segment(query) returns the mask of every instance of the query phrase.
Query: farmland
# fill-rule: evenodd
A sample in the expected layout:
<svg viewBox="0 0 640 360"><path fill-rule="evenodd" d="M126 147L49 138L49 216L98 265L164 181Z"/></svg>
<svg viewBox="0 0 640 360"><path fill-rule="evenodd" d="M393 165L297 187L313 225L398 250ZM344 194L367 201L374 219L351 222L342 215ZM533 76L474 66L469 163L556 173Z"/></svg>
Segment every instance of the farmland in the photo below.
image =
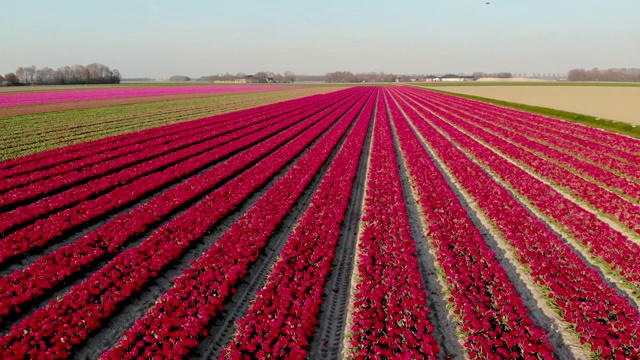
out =
<svg viewBox="0 0 640 360"><path fill-rule="evenodd" d="M0 160L10 159L64 146L186 121L286 100L333 91L337 87L314 87L282 88L262 87L256 91L239 91L235 93L229 92L226 87L219 87L218 92L202 92L110 99L66 102L25 106L14 106L0 107ZM0 95L1 99L9 95ZM24 93L31 95L37 93Z"/></svg>
<svg viewBox="0 0 640 360"><path fill-rule="evenodd" d="M590 115L595 117L629 123L635 125L640 125L640 101L640 87L635 84L624 83L620 84L598 84L554 83L543 82L539 84L496 84L476 83L472 86L450 86L453 84L436 88L453 93L470 95L507 101L517 103L556 109L582 114Z"/></svg>
<svg viewBox="0 0 640 360"><path fill-rule="evenodd" d="M77 358L128 359L150 358L435 359L603 359L640 358L640 164L640 140L548 117L408 86L362 86L347 88L272 89L260 92L1 116L3 131L0 175L0 358ZM42 105L35 99L24 107Z"/></svg>

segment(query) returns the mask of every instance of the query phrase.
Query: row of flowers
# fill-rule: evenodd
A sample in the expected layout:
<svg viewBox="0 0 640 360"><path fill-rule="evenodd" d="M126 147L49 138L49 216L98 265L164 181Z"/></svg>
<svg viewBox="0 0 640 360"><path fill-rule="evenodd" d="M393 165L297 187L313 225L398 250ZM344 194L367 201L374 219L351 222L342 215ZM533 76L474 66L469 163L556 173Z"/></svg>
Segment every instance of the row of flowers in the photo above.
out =
<svg viewBox="0 0 640 360"><path fill-rule="evenodd" d="M346 90L330 94L309 96L302 99L295 99L275 104L271 104L191 121L163 126L159 128L155 128L109 137L103 139L71 145L23 157L0 162L0 179L26 174L42 169L46 169L80 159L132 145L145 141L151 140L193 129L209 126L213 124L225 124L237 120L252 119L258 114L271 113L275 116L284 114L290 110L302 109L312 103L336 97Z"/></svg>
<svg viewBox="0 0 640 360"><path fill-rule="evenodd" d="M0 108L8 107L67 102L90 101L125 98L170 95L186 94L209 93L222 93L268 91L287 89L289 87L283 86L271 86L267 87L255 85L212 86L208 85L201 86L160 86L105 89L91 89L60 91L45 91L4 94L0 97Z"/></svg>
<svg viewBox="0 0 640 360"><path fill-rule="evenodd" d="M418 267L415 241L412 239L390 124L386 102L381 100L377 105L365 192L365 197L356 257L357 279L352 291L353 310L351 316L352 325L347 334L350 338L350 346L347 350L350 356L365 359L404 358L436 359L440 349L432 334L434 329L428 319L427 296Z"/></svg>
<svg viewBox="0 0 640 360"><path fill-rule="evenodd" d="M30 200L40 198L57 190L66 188L93 179L110 178L116 184L128 182L133 179L119 171L123 169L137 170L135 174L145 175L139 168L152 160L159 165L143 170L155 171L158 166L166 166L171 164L169 160L188 158L199 154L209 148L208 141L216 140L218 136L243 129L247 126L265 127L273 123L269 121L265 121L265 117L261 116L248 123L243 123L223 126L223 128L212 131L202 131L192 136L182 137L173 141L126 155L112 161L102 162L30 183L25 186L12 189L0 195L0 207L6 207Z"/></svg>
<svg viewBox="0 0 640 360"><path fill-rule="evenodd" d="M375 101L371 100L362 114L328 171L312 199L307 209L295 226L295 230L289 238L265 285L257 294L245 317L237 321L237 330L231 344L223 352L223 357L233 359L248 355L254 358L279 358L304 359L309 345L309 339L316 327L318 314L323 300L325 281L331 270L336 248L341 232L342 224L351 195L355 178L374 107Z"/></svg>
<svg viewBox="0 0 640 360"><path fill-rule="evenodd" d="M232 153L250 145L247 139L255 141L268 137L303 119L313 115L327 106L325 102L308 104L306 111L291 115L287 114L265 120L270 114L256 114L257 120L246 121L244 125L221 129L221 131L211 133L212 139L128 168L113 174L98 178L55 195L41 199L31 204L19 207L13 211L6 213L0 221L0 235L17 226L52 213L51 217L39 221L9 236L19 239L28 238L40 239L44 236L51 239L70 229L103 214L116 209L166 184L203 168ZM242 141L233 144L237 139ZM55 213L58 209L66 209Z"/></svg>
<svg viewBox="0 0 640 360"><path fill-rule="evenodd" d="M61 282L107 254L116 254L128 240L145 232L164 217L190 201L210 191L227 178L260 159L292 139L322 119L322 115L318 115L304 121L296 117L282 122L279 130L290 128L276 136L256 145L200 175L193 177L127 213L121 215L95 230L86 234L77 241L40 258L32 265L23 270L16 271L0 279L0 318L19 310L19 307L41 296ZM15 246L6 246L0 250L0 258L9 258L19 251L23 252L32 247L41 245L46 237L38 238L30 237L30 241L14 242ZM258 133L241 141L232 142L217 150L224 154L225 147L238 150L276 132L262 134ZM116 190L116 197L110 198L114 201L127 200L127 196L139 195L135 188L131 189L124 187L125 193ZM319 114L328 114L338 108L334 106L321 110ZM107 202L95 209L96 212L103 208L110 209ZM64 222L58 225L63 228L68 223ZM165 174L171 182L171 175ZM87 213L83 216L93 216Z"/></svg>
<svg viewBox="0 0 640 360"><path fill-rule="evenodd" d="M269 240L324 163L345 133L364 104L364 97L328 135L322 138L313 148L309 150L287 174L281 178L209 249L190 266L167 293L158 299L154 307L132 327L112 350L104 354L103 358L122 359L160 357L165 358L178 357L190 351L206 335L209 324L223 309L223 303L234 291L239 282L243 280L251 265L258 259ZM362 119L356 124L336 158L353 157L355 149L348 145L362 130ZM255 336L252 341L256 349L260 347L261 354L254 353L258 358L262 354L275 356L277 350L269 348L268 343ZM322 184L333 178L331 167L324 178ZM287 243L283 255L291 245L291 237ZM299 222L296 227L296 232L303 225ZM270 335L277 336L280 332L274 331ZM280 289L286 284L277 284ZM258 294L256 302L263 296ZM297 262L301 267L304 262ZM293 356L293 351L287 356Z"/></svg>
<svg viewBox="0 0 640 360"><path fill-rule="evenodd" d="M539 157L532 153L472 124L470 120L462 121L458 118L427 105L427 108L445 119L450 123L465 130L474 136L484 141L510 158L529 168L542 177L566 189L577 197L582 199L592 206L616 221L636 232L640 233L640 205L634 203L605 188L593 183L573 172L551 161ZM540 152L547 151L546 156L552 158L555 154L540 144L536 150ZM596 177L596 171L586 174L592 177ZM505 138L506 134L498 133Z"/></svg>
<svg viewBox="0 0 640 360"><path fill-rule="evenodd" d="M219 136L227 133L260 122L255 120L265 121L266 116L259 119L252 118L250 122L245 119L234 119L221 124L215 123L198 127L191 126L181 130L165 131L161 130L156 133L152 133L151 139L143 138L134 144L122 146L115 143L111 150L84 156L74 161L70 161L60 164L52 164L43 169L33 170L27 173L0 180L0 193L16 188L24 186L37 181L54 177L59 178L73 171L80 171L88 167L93 168L100 164L112 164L123 160L126 155L139 154L151 150L149 158L154 157L157 150L170 144L178 144L182 140L188 139L193 144L193 140L210 138L212 135ZM105 166L105 173L111 172L113 168Z"/></svg>
<svg viewBox="0 0 640 360"><path fill-rule="evenodd" d="M480 106L473 108L468 105L463 109L457 106L453 107L445 102L440 101L436 102L447 111L508 138L513 141L543 154L564 165L576 169L609 186L617 188L631 196L640 199L640 184L630 181L627 177L640 179L640 166L636 165L640 161L640 157L610 147L594 144L585 140L581 146L579 139L570 139L564 134L554 134L550 131L530 124L520 126L517 119L509 118L501 114L495 114L491 111L486 111Z"/></svg>
<svg viewBox="0 0 640 360"><path fill-rule="evenodd" d="M615 149L636 156L640 156L640 141L634 138L590 127L548 117L540 115L497 106L476 101L456 98L452 99L446 95L434 94L433 98L443 99L457 106L464 104L468 105L472 109L480 108L484 111L490 110L495 114L499 114L505 117L525 126L539 128L542 130L579 143L588 148L594 147L609 152Z"/></svg>
<svg viewBox="0 0 640 360"><path fill-rule="evenodd" d="M391 100L390 109L401 150L425 225L425 233L435 253L445 281L450 291L450 299L457 322L464 335L465 347L471 358L496 359L512 358L519 359L535 358L546 359L554 358L553 349L548 343L545 331L534 324L528 316L528 310L493 252L484 241L479 231L471 222L466 212L416 136L396 103ZM420 115L405 103L401 102L402 111L415 122L420 121Z"/></svg>
<svg viewBox="0 0 640 360"><path fill-rule="evenodd" d="M573 237L581 242L589 252L599 258L612 270L617 272L634 286L640 288L640 265L637 260L640 256L640 246L577 204L564 197L554 189L491 151L477 146L475 142L470 140L448 124L437 121L438 126L445 130L461 144L465 144L465 148L485 164L521 195L525 198L552 221L566 229ZM481 139L492 145L491 140L500 140L488 138L472 129L468 132L474 137ZM517 158L510 150L504 150L504 156ZM459 124L461 128L467 128Z"/></svg>
<svg viewBox="0 0 640 360"><path fill-rule="evenodd" d="M479 207L514 250L519 261L528 268L534 281L543 288L563 319L568 322L580 337L583 344L587 344L595 355L606 358L637 358L640 354L640 316L627 299L621 296L603 280L597 270L590 267L561 239L550 231L542 221L532 215L518 201L499 185L479 166L474 163L459 149L429 124L436 124L455 141L473 154L496 154L468 136L458 132L452 127L431 114L425 113L430 123L423 121L414 122L415 126L432 147L460 184L474 199ZM497 170L505 166L505 162L495 166L490 160L491 168ZM513 181L529 184L527 178Z"/></svg>
<svg viewBox="0 0 640 360"><path fill-rule="evenodd" d="M11 328L10 333L0 339L0 358L10 358L28 356L32 358L51 358L68 356L74 347L84 342L93 331L101 327L101 321L109 318L128 299L170 264L181 256L186 249L203 236L215 224L225 217L299 154L332 125L352 106L352 101L328 115L316 125L278 149L246 171L234 178L180 215L160 228L136 247L121 253L106 265L79 284L73 287L61 298L51 302Z"/></svg>

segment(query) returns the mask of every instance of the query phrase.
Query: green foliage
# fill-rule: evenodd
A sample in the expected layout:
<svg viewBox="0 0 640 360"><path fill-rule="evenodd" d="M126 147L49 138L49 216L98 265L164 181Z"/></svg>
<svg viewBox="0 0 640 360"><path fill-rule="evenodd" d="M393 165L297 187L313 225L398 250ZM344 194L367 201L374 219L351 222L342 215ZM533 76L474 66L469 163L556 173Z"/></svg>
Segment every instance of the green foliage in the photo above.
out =
<svg viewBox="0 0 640 360"><path fill-rule="evenodd" d="M6 160L69 145L151 128L192 120L224 113L330 91L326 88L312 87L305 87L277 91L213 96L207 97L182 99L78 109L55 111L0 117L0 161Z"/></svg>

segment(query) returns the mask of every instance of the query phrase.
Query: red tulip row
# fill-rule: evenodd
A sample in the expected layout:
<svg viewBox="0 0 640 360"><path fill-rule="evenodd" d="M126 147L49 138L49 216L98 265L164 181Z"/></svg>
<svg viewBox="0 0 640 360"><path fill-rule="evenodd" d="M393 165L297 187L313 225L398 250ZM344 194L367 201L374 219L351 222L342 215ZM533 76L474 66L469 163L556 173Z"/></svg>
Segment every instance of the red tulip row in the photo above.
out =
<svg viewBox="0 0 640 360"><path fill-rule="evenodd" d="M422 284L415 253L416 247L411 235L390 125L385 102L380 100L377 105L366 186L364 206L359 237L357 261L358 282L352 295L353 301L350 356L365 359L404 358L428 358L435 359L440 350L432 334L434 329L428 319L427 294Z"/></svg>
<svg viewBox="0 0 640 360"><path fill-rule="evenodd" d="M186 123L179 123L115 136L89 142L72 145L23 157L0 162L0 179L27 173L40 169L45 169L55 165L63 164L68 162L122 147L135 144L145 140L150 140L165 136L175 134L190 129L217 124L223 124L233 119L246 118L254 118L257 113L269 113L276 110L276 114L283 114L288 109L304 108L310 103L333 97L353 90L347 89L333 93L324 95L316 95L258 107L191 121Z"/></svg>
<svg viewBox="0 0 640 360"><path fill-rule="evenodd" d="M528 310L493 252L484 241L479 231L471 222L466 212L416 136L398 106L391 100L390 109L399 142L417 200L426 225L425 232L435 253L451 295L453 311L464 334L465 347L471 359L525 359L530 358L553 359L553 349L548 343L545 331L534 324L528 316ZM404 104L403 109L406 115L415 121L419 121L420 115Z"/></svg>
<svg viewBox="0 0 640 360"><path fill-rule="evenodd" d="M550 232L540 220L533 216L512 196L485 173L483 169L467 158L465 154L434 129L430 124L420 119L412 119L415 126L461 185L474 199L479 207L515 250L516 255L520 262L528 267L535 282L543 287L557 307L562 318L570 324L581 337L582 342L588 344L596 355L604 357L632 358L640 356L640 316L637 310L630 305L628 301L605 283L596 270L587 266L578 255L557 236ZM467 146L466 142L462 143L464 137L471 138L446 131L454 140ZM435 116L425 113L430 122L441 124ZM476 143L468 145L470 151L482 148L487 149ZM519 180L526 184L528 180Z"/></svg>
<svg viewBox="0 0 640 360"><path fill-rule="evenodd" d="M93 331L101 327L101 321L110 317L121 304L175 260L192 244L204 235L211 227L244 201L252 193L265 184L273 176L331 125L335 123L345 111L338 111L329 115L318 124L259 162L251 168L233 179L179 216L160 228L138 246L122 253L81 283L75 286L61 298L51 302L11 328L10 333L0 339L0 358L24 357L27 353L31 357L66 357L73 348L87 339ZM360 90L361 97L366 95L366 90ZM346 110L349 106L345 105L341 109Z"/></svg>
<svg viewBox="0 0 640 360"><path fill-rule="evenodd" d="M304 155L297 164L283 177L244 215L208 250L191 264L181 277L175 280L175 285L157 301L154 307L131 328L114 348L103 355L104 359L123 359L160 357L165 358L177 357L189 352L207 333L207 328L211 320L223 310L223 303L246 274L249 268L258 258L274 232L326 160L364 104L360 102L335 129ZM354 138L366 132L364 117L370 117L373 105L371 99L335 159L357 155L351 145ZM331 179L335 164L330 167L321 184Z"/></svg>
<svg viewBox="0 0 640 360"><path fill-rule="evenodd" d="M73 171L81 171L88 167L93 168L121 161L125 156L166 147L170 144L180 144L181 140L189 139L191 143L198 139L204 139L229 133L256 124L273 122L274 116L283 114L283 108L269 113L262 113L258 116L251 118L246 117L230 118L223 123L213 120L210 125L200 126L188 126L179 131L165 131L171 133L159 138L156 133L151 134L152 139L148 140L143 137L136 143L126 146L115 145L111 150L91 155L85 156L78 160L50 166L44 169L36 170L23 174L0 180L0 193L35 182L53 177L61 178ZM286 112L291 116L296 115L305 109L299 109ZM159 128L158 133L163 134L163 130ZM114 168L105 167L109 172Z"/></svg>
<svg viewBox="0 0 640 360"><path fill-rule="evenodd" d="M640 205L635 204L604 188L586 180L580 176L550 161L543 159L528 151L504 140L500 137L492 134L469 123L448 115L436 109L432 109L436 115L441 116L455 126L464 129L475 137L481 139L504 154L509 158L517 161L532 169L541 176L568 189L576 196L583 199L597 209L608 215L636 232L640 232ZM546 151L549 158L554 158L555 154L549 149L541 145L537 150L541 152ZM597 177L596 171L586 173L593 178Z"/></svg>
<svg viewBox="0 0 640 360"><path fill-rule="evenodd" d="M0 221L0 234L5 233L10 229L53 213L49 218L43 219L17 233L10 235L22 239L26 233L28 237L37 237L46 236L50 238L60 235L59 231L55 232L50 229L64 230L57 225L62 221L66 223L66 229L79 225L92 218L70 215L79 213L87 214L87 206L99 207L104 212L112 210L101 205L107 198L118 199L114 206L122 206L127 203L114 196L118 193L126 193L128 199L133 199L173 180L166 174L174 174L173 179L178 179L188 173L204 167L241 148L237 146L239 141L245 146L251 144L241 140L248 138L261 139L285 128L281 123L265 123L238 130L229 134L217 136L212 140L150 160L122 170L116 173L95 179L57 194L43 198L33 203L18 207L12 211L5 213ZM127 187L135 189L134 193L126 192ZM160 179L162 183L158 184L154 179ZM234 146L227 145L235 141ZM227 151L219 152L220 148ZM97 196L102 196L93 200Z"/></svg>
<svg viewBox="0 0 640 360"><path fill-rule="evenodd" d="M475 126L467 121L463 121L431 107L433 112L442 117L455 126L464 129L475 137L481 139L504 154L509 158L519 162L534 170L539 175L570 190L576 196L587 202L599 210L633 230L640 233L640 205L635 204L608 190L591 182L576 174L550 161L543 159L528 151L512 144L495 135ZM562 155L553 153L551 149L540 145L536 150L540 152L546 151L545 155L551 158ZM596 171L586 173L593 178L597 177ZM569 167L577 164L572 163L567 165ZM506 134L500 133L500 135L506 136Z"/></svg>
<svg viewBox="0 0 640 360"><path fill-rule="evenodd" d="M433 101L429 99L428 106L432 107L435 103L440 110L454 115L473 124L489 130L548 157L566 167L572 168L581 172L606 185L616 188L633 197L640 199L640 184L626 178L626 176L640 180L640 166L636 165L640 157L624 153L630 162L624 161L618 157L609 155L617 150L610 147L585 144L590 146L577 145L575 140L569 140L565 134L551 135L551 131L531 124L525 126L517 124L517 118L506 118L502 115L496 115L479 107L466 107L466 111L457 105L447 104L443 101Z"/></svg>
<svg viewBox="0 0 640 360"><path fill-rule="evenodd" d="M317 115L303 122L296 118L282 122L282 126L290 128L278 135L255 146L200 175L196 176L129 212L121 215L97 229L85 235L77 241L42 257L25 269L14 272L0 280L0 319L4 318L25 304L41 296L61 282L107 254L117 254L122 246L130 239L145 232L159 220L178 208L216 187L226 178L263 157L297 136L319 120ZM0 249L0 258L12 257L18 250L23 252L40 244L35 238L30 241L16 242L15 246ZM354 98L341 106L335 106L321 112L327 116L332 110L339 109L330 116L315 128L326 128L333 117L338 116L358 99ZM138 195L135 188L131 189L124 187L124 194L117 191L114 202L123 197ZM95 212L110 208L103 203L101 207L96 207ZM235 147L248 145L240 143L227 145ZM170 179L173 173L163 174ZM60 228L71 223L61 223ZM157 180L162 182L162 173ZM248 141L256 142L249 137ZM94 215L89 213L84 216Z"/></svg>
<svg viewBox="0 0 640 360"><path fill-rule="evenodd" d="M568 229L569 233L585 245L588 251L608 264L613 270L618 271L622 277L636 286L640 287L640 265L637 260L640 256L640 245L631 241L625 236L575 203L567 199L550 186L535 178L490 150L480 146L476 142L450 125L437 119L432 119L434 123L444 130L469 151L525 198L547 216ZM505 156L512 158L518 158L513 152L505 151ZM471 132L472 137L485 140L483 136L475 132Z"/></svg>
<svg viewBox="0 0 640 360"><path fill-rule="evenodd" d="M460 110L479 115L483 117L488 116L492 117L492 121L501 121L508 128L522 130L534 134L534 138L542 139L543 137L556 145L562 151L577 151L601 161L611 161L618 162L623 159L631 163L637 163L640 159L640 155L629 151L620 144L620 135L612 135L619 138L612 141L608 141L604 144L594 140L591 136L586 139L575 135L576 128L584 128L584 126L572 125L570 132L557 130L566 126L567 122L563 125L550 127L545 122L538 119L526 119L530 116L525 112L523 118L520 113L506 112L489 104L479 103L465 99L449 100L448 104L446 96L431 99ZM589 133L593 135L604 132L590 127ZM608 133L611 138L612 133ZM592 150L586 152L583 150Z"/></svg>
<svg viewBox="0 0 640 360"><path fill-rule="evenodd" d="M109 151L87 156L80 159L42 169L0 180L0 192L4 192L15 188L22 187L35 182L55 177L59 178L73 171L81 171L88 167L93 167L107 163L112 164L127 155L156 149L163 146L206 133L207 137L227 133L233 131L234 127L240 129L251 124L244 121L231 122L220 125L215 123L207 127L182 131L176 134L150 140L143 140L137 143L127 146L115 148L111 151ZM263 119L253 119L253 123L258 123L264 121ZM222 132L218 129L223 126Z"/></svg>
<svg viewBox="0 0 640 360"><path fill-rule="evenodd" d="M609 147L609 150L614 149L638 156L640 156L640 141L637 139L587 126L556 119L536 114L506 108L471 100L463 99L456 97L452 99L449 95L432 94L434 98L445 99L449 102L456 105L463 104L467 104L474 109L478 109L489 110L496 114L499 114L508 119L512 119L516 122L524 125L539 128L543 131L557 135L580 143L589 148L604 146Z"/></svg>
<svg viewBox="0 0 640 360"><path fill-rule="evenodd" d="M123 176L120 172L109 174L122 169L136 169L136 173L146 174L137 169L143 167L147 171L154 171L160 166L166 166L171 164L168 160L185 159L197 155L207 149L211 145L206 142L218 140L221 135L244 129L248 126L263 127L271 125L274 121L264 121L271 116L261 114L255 118L245 123L226 125L216 131L204 131L197 135L170 142L164 145L150 148L124 156L114 160L97 164L34 182L26 186L10 190L0 195L0 208L14 205L24 201L40 198L44 194L48 194L59 189L84 181L100 177L117 178L114 182L121 183L131 181L130 177ZM153 158L155 167L151 167L146 162ZM309 109L305 109L306 114L310 113ZM333 101L327 101L322 103L333 103Z"/></svg>
<svg viewBox="0 0 640 360"><path fill-rule="evenodd" d="M232 343L223 352L223 357L233 359L248 356L252 358L265 359L270 357L296 359L304 359L309 346L309 339L318 324L317 315L323 300L325 281L331 269L345 214L351 195L355 178L374 107L373 100L362 115L334 161L288 240L265 285L257 294L245 317L237 321L237 329Z"/></svg>
<svg viewBox="0 0 640 360"><path fill-rule="evenodd" d="M0 250L0 263L9 257L18 255L37 246L43 245L70 230L91 220L122 207L171 182L184 177L256 142L273 135L315 113L332 111L337 105L323 109L324 104L314 104L305 113L275 119L272 124L257 125L225 135L204 143L124 170L116 174L99 178L61 193L18 208L12 212L6 213L0 222L0 233L31 220L44 216L59 209L63 210L8 235L5 239L10 244L16 244ZM168 163L176 163L161 171L157 171ZM104 195L96 196L111 189L115 189ZM322 118L316 114L315 119ZM126 180L134 180L127 184Z"/></svg>
<svg viewBox="0 0 640 360"><path fill-rule="evenodd" d="M304 102L301 101L288 107L274 107L243 115L239 115L235 113L209 118L209 122L195 121L185 124L181 127L163 127L154 132L136 137L137 141L131 144L121 145L119 141L114 141L111 147L96 153L89 142L85 154L81 151L74 154L83 156L79 159L60 163L58 157L54 157L47 159L50 163L43 169L35 169L28 171L29 166L22 166L18 168L22 171L28 170L25 174L15 174L8 178L2 175L3 171L0 170L0 192L36 181L71 172L89 166L95 166L100 163L111 161L133 153L150 149L172 143L190 137L198 136L208 132L214 135L219 135L234 129L238 129L262 122L272 121L276 118L284 115L293 116L307 110L309 106L324 103L329 104L335 102L337 98L329 97L321 99L310 99ZM90 134L96 130L89 130Z"/></svg>

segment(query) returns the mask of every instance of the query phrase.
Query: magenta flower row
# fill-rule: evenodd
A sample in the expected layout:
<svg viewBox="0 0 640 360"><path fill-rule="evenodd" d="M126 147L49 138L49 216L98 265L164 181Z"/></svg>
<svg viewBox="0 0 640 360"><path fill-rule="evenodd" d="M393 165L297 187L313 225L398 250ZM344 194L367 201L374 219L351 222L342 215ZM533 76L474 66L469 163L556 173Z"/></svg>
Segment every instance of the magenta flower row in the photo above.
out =
<svg viewBox="0 0 640 360"><path fill-rule="evenodd" d="M68 102L89 101L112 99L153 96L206 93L238 92L247 91L268 91L290 89L290 87L280 86L186 86L164 87L148 87L105 89L80 90L66 91L31 92L25 93L0 95L0 108L9 107Z"/></svg>
<svg viewBox="0 0 640 360"><path fill-rule="evenodd" d="M233 112L212 117L208 117L183 123L179 123L110 137L89 142L81 143L5 161L0 163L0 179L11 177L22 174L26 174L41 169L47 169L55 165L65 164L69 162L105 152L111 152L119 148L137 144L144 141L156 139L181 132L187 129L196 129L217 124L226 124L244 121L254 118L259 113L268 113L284 115L290 110L299 110L319 101L325 101L334 97L338 99L345 93L341 91L323 95L315 95L307 97Z"/></svg>
<svg viewBox="0 0 640 360"><path fill-rule="evenodd" d="M595 148L609 152L613 149L625 152L636 156L640 156L640 140L626 136L591 127L552 118L540 115L497 106L476 101L456 98L448 98L447 101L456 107L461 104L470 104L472 109L478 107L490 111L494 114L500 115L507 119L512 119L515 123L538 128L542 131L579 143L588 148ZM447 99L447 95L433 94L433 98ZM610 147L608 150L601 146Z"/></svg>
<svg viewBox="0 0 640 360"><path fill-rule="evenodd" d="M127 359L158 357L169 358L182 356L196 346L206 334L210 321L223 310L223 303L231 294L235 293L235 288L244 277L250 267L258 258L271 237L337 144L364 104L366 98L362 97L358 102L336 126L312 148L280 179L209 249L201 256L190 264L181 277L175 280L175 285L159 299L146 315L138 320L113 349L104 354L102 358Z"/></svg>
<svg viewBox="0 0 640 360"><path fill-rule="evenodd" d="M392 90L394 100L400 100L400 108L391 100L390 111L407 167L413 186L418 197L417 201L427 224L425 235L429 238L449 289L454 312L460 321L459 325L465 336L462 340L471 358L484 359L525 359L530 358L553 359L553 349L548 343L546 331L535 325L527 315L528 310L493 252L484 241L479 231L471 222L456 196L431 160L429 155L408 124L404 114L414 123L423 121L418 113L401 100L396 92Z"/></svg>
<svg viewBox="0 0 640 360"><path fill-rule="evenodd" d="M138 246L121 253L105 266L77 285L61 298L48 304L12 327L10 333L0 339L0 357L5 358L23 356L28 353L31 357L45 357L68 356L73 348L87 339L93 331L101 327L101 321L110 317L118 307L181 255L190 246L199 239L215 224L226 216L308 146L315 139L328 129L354 102L331 113L318 123L215 191L207 195L204 199L160 228Z"/></svg>
<svg viewBox="0 0 640 360"><path fill-rule="evenodd" d="M441 350L432 334L434 329L428 318L427 297L418 268L415 240L412 239L390 124L386 101L379 100L377 105L366 186L365 199L358 246L359 254L357 258L358 282L353 292L353 301L351 353L356 359L378 359L409 358L434 359Z"/></svg>
<svg viewBox="0 0 640 360"><path fill-rule="evenodd" d="M617 294L615 290L605 283L596 270L587 266L577 254L556 235L549 231L545 224L528 212L515 198L499 185L479 166L475 164L461 151L429 124L434 123L461 146L475 155L492 152L466 135L448 130L447 124L430 113L424 113L430 122L415 122L419 131L429 142L466 191L471 194L478 205L516 251L519 261L530 269L533 280L547 290L560 311L560 315L570 324L581 337L582 342L588 344L593 352L604 357L640 357L640 316L627 299ZM501 167L488 162L490 168L497 169ZM529 184L529 179L518 179L524 184Z"/></svg>
<svg viewBox="0 0 640 360"><path fill-rule="evenodd" d="M246 147L289 127L289 129L278 136L265 141L198 176L194 177L128 213L119 216L114 220L87 234L75 242L39 259L32 265L24 270L14 272L0 280L0 313L3 317L18 309L14 307L23 305L42 295L61 281L105 255L105 249L97 252L93 249L105 243L109 244L107 253L115 252L130 239L144 232L163 217L197 197L215 188L220 182L253 163L296 136L320 119L321 115L306 120L300 117L283 120L276 128L269 131L265 130L237 141L228 138L229 143L203 155L202 158L193 158L163 172L141 179L90 202L53 215L51 218L37 222L34 226L22 229L4 239L7 246L0 249L0 258L6 259L24 252L37 246L42 246L54 240L56 236L89 219L104 215L118 206L134 200L149 192L148 187L158 187L173 181L188 172L201 167L203 162L213 161L233 152ZM334 108L330 106L319 114L326 114ZM41 276L47 271L58 276ZM74 254L73 258L69 258L68 254Z"/></svg>
<svg viewBox="0 0 640 360"><path fill-rule="evenodd" d="M237 328L234 339L228 348L223 351L223 357L233 359L248 356L259 359L275 358L304 359L309 345L309 338L316 329L318 313L323 300L325 280L331 270L336 246L340 236L343 220L351 195L360 157L373 112L375 101L374 97L367 105L330 167L305 211L295 226L295 230L289 238L264 287L256 293L255 299L245 316L237 322Z"/></svg>

